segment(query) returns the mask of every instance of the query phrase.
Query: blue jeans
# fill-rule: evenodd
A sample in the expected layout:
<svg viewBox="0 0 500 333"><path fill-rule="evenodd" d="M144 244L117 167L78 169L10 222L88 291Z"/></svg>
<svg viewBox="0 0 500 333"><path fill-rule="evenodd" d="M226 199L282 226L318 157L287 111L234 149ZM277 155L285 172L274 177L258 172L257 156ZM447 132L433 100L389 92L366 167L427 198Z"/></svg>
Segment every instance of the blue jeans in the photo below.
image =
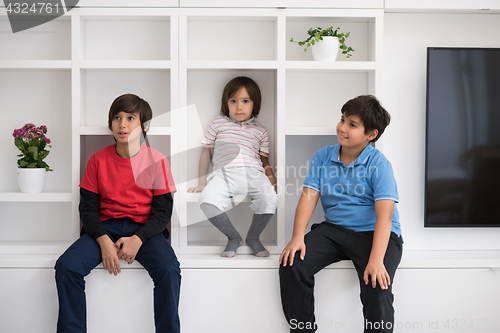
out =
<svg viewBox="0 0 500 333"><path fill-rule="evenodd" d="M55 267L55 276L59 302L59 316L57 326L57 333L69 332L74 333L86 332L86 308L85 285L84 277L88 275L94 268L102 262L102 257L100 247L96 241L88 234L84 234L63 253L57 261ZM154 311L156 333L180 333L180 325L178 310L181 277L180 272L180 265L172 248L162 233L143 243L135 258L148 272L154 283ZM129 218L104 221L103 225L112 241L116 242L119 238L131 236L140 229L142 225L134 222Z"/></svg>

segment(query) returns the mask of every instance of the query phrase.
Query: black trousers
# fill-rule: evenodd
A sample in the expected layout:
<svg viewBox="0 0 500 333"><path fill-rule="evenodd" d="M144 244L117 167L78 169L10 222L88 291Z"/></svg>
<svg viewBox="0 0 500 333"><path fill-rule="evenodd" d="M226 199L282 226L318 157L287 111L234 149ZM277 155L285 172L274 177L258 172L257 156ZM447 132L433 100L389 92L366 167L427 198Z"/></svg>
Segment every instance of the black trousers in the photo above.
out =
<svg viewBox="0 0 500 333"><path fill-rule="evenodd" d="M381 289L377 282L377 287L373 288L371 282L366 286L363 277L364 271L368 263L373 241L373 231L367 232L357 232L326 222L312 226L311 231L305 236L306 252L304 260L300 260L300 252L296 253L292 266L279 266L281 298L283 310L290 327L290 332L312 332L316 331L314 311L314 275L328 265L343 260L352 260L357 272L361 291L360 296L363 307L364 323L364 332L393 332L394 315L392 287L396 269L400 262L402 254L402 239L392 232L384 260L384 265L390 277L391 285L385 290Z"/></svg>

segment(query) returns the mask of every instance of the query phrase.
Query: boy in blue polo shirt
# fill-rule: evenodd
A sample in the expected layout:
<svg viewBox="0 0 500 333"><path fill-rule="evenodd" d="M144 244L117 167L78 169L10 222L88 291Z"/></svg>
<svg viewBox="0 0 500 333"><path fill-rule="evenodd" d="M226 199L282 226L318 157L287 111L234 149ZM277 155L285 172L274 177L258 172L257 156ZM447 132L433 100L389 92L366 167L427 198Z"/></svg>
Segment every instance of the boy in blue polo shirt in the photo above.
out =
<svg viewBox="0 0 500 333"><path fill-rule="evenodd" d="M399 199L391 164L384 155L370 144L379 138L390 121L390 116L374 96L366 95L349 100L343 107L341 119L337 126L338 145L321 148L313 156L296 211L292 238L280 256L280 285L283 311L290 327L290 332L313 332L317 329L314 313L314 275L329 264L343 260L352 260L359 278L364 319L364 332L392 332L394 321L392 282L402 255L402 242L398 211L395 205ZM325 213L325 222L313 225L310 232L303 236L319 198Z"/></svg>

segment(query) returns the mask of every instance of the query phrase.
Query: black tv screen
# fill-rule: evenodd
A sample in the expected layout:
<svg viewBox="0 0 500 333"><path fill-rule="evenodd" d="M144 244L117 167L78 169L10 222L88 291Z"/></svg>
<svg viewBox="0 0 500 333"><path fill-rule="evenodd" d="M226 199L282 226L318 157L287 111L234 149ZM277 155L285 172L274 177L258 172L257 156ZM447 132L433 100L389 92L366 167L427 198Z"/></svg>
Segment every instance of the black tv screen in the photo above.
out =
<svg viewBox="0 0 500 333"><path fill-rule="evenodd" d="M500 49L478 48L427 48L427 103L425 197L425 227L500 227Z"/></svg>

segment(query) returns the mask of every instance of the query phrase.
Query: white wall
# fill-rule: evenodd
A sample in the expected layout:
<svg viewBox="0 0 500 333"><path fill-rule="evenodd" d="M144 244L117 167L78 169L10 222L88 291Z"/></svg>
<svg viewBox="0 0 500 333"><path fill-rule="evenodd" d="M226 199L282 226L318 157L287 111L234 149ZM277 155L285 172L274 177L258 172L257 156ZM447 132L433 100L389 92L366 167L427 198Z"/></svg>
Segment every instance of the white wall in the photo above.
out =
<svg viewBox="0 0 500 333"><path fill-rule="evenodd" d="M496 36L500 28L500 14L448 14L386 13L384 31L384 82L382 103L391 114L392 120L383 137L383 151L393 165L398 183L400 198L399 208L406 250L500 250L500 228L424 228L424 179L425 157L426 71L426 48L430 46L475 47L500 47L500 39Z"/></svg>

